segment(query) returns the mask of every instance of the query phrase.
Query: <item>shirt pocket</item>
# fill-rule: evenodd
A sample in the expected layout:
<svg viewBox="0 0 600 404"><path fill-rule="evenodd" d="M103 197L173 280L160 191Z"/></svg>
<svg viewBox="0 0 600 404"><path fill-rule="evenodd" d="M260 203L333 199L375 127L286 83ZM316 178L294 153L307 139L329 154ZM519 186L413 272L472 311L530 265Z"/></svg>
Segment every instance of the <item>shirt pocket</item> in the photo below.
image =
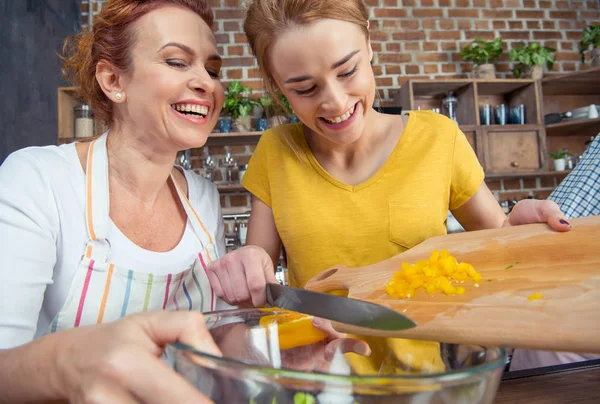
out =
<svg viewBox="0 0 600 404"><path fill-rule="evenodd" d="M389 235L390 241L403 247L409 249L429 238L438 235L445 234L445 229L443 221L439 217L428 201L413 201L409 202L401 201L389 201Z"/></svg>

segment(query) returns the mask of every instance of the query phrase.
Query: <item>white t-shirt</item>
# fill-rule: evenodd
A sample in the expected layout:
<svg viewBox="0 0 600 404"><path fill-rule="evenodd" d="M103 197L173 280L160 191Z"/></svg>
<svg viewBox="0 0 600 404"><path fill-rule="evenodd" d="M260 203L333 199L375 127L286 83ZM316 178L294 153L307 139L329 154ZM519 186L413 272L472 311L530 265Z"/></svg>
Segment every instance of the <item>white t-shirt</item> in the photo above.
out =
<svg viewBox="0 0 600 404"><path fill-rule="evenodd" d="M64 303L88 239L84 212L85 200L85 176L74 144L58 146L33 147L20 150L10 155L0 168L0 349L15 347L28 342L46 333L52 320ZM164 274L189 267L202 247L188 219L184 234L178 245L170 252L152 252L139 247L127 238L111 221L107 237L111 243L111 262L141 272ZM190 171L184 171L188 186L188 198L209 232L215 236L220 257L225 254L224 229L220 206L220 198L215 185Z"/></svg>

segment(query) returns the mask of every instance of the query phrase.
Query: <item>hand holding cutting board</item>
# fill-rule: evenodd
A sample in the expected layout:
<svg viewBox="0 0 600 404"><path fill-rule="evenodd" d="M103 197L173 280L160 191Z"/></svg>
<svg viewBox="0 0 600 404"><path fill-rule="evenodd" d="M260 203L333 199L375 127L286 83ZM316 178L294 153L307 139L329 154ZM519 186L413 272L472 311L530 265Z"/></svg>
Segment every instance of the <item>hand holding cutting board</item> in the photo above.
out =
<svg viewBox="0 0 600 404"><path fill-rule="evenodd" d="M323 292L338 289L347 289L351 297L387 306L411 318L419 325L411 330L389 332L368 330L336 324L335 328L341 331L362 334L487 345L502 345L525 348L589 352L600 352L600 220L599 216L571 220L573 228L570 232L557 232L545 224L535 224L433 237L406 252L379 263L360 268L334 267L312 278L306 285L307 289ZM385 285L400 268L402 262L412 263L429 257L432 251L446 249L460 261L469 262L483 276L478 288L465 282L466 291L463 295L428 294L421 290L411 299L397 299L385 293ZM527 298L540 293L542 298L533 301Z"/></svg>

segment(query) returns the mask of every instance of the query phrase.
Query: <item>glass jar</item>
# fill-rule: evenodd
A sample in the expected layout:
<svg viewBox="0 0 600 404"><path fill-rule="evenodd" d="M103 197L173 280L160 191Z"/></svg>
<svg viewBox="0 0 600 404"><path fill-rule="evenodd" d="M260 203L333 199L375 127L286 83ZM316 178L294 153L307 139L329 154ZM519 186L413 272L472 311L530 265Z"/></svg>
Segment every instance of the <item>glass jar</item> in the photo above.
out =
<svg viewBox="0 0 600 404"><path fill-rule="evenodd" d="M446 116L455 121L457 121L456 111L458 100L454 95L453 92L449 92L447 96L442 100L442 103L444 110Z"/></svg>
<svg viewBox="0 0 600 404"><path fill-rule="evenodd" d="M74 137L78 139L82 138L86 138L94 136L94 116L90 106L85 104L81 104L74 108Z"/></svg>

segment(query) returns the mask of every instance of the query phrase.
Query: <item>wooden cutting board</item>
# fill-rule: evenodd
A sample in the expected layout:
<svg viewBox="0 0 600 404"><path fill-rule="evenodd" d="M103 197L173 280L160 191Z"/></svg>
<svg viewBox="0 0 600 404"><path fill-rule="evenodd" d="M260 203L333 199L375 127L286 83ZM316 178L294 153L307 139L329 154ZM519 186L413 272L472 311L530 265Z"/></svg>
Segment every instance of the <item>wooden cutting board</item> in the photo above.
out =
<svg viewBox="0 0 600 404"><path fill-rule="evenodd" d="M359 268L333 267L313 277L306 285L307 289L323 292L339 289L349 290L349 297L369 301L389 307L409 317L419 325L411 330L393 332L377 331L334 323L336 330L358 334L431 340L444 342L595 353L600 353L600 216L570 220L573 228L570 232L560 233L552 230L544 223L454 234L434 237L399 255L377 264ZM460 262L471 263L483 277L476 288L473 282L465 282L466 293L457 297L437 293L429 296L422 288L410 299L399 299L387 295L384 290L387 282L400 267L402 262L414 263L429 256L434 249L440 250L445 248ZM528 300L529 296L538 292L543 292L543 299Z"/></svg>

